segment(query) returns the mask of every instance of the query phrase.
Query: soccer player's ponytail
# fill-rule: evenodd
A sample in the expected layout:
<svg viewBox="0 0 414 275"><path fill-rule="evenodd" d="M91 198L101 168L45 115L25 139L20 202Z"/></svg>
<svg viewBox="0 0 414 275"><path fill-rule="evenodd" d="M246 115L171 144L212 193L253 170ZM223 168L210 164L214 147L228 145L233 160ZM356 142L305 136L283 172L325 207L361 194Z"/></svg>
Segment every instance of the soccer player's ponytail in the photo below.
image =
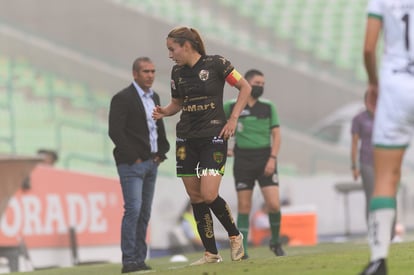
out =
<svg viewBox="0 0 414 275"><path fill-rule="evenodd" d="M190 28L190 30L193 34L195 43L196 43L197 47L195 48L200 54L201 55L206 55L205 47L202 39L199 33L196 29L192 28Z"/></svg>
<svg viewBox="0 0 414 275"><path fill-rule="evenodd" d="M190 43L194 50L195 50L201 55L206 55L205 47L202 39L199 33L196 29L192 28L184 27L177 27L170 31L170 32L167 37L175 40L173 41L177 43L181 46L187 41Z"/></svg>

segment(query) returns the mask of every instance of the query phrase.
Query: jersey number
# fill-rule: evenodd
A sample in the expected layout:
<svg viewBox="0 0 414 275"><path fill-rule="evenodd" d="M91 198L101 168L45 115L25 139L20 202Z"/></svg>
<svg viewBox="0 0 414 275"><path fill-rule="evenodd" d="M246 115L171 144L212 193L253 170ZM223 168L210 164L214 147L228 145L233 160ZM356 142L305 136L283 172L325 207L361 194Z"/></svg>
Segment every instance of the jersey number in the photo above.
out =
<svg viewBox="0 0 414 275"><path fill-rule="evenodd" d="M403 15L402 20L405 24L405 44L407 51L410 49L409 36L409 14L404 14L404 17Z"/></svg>

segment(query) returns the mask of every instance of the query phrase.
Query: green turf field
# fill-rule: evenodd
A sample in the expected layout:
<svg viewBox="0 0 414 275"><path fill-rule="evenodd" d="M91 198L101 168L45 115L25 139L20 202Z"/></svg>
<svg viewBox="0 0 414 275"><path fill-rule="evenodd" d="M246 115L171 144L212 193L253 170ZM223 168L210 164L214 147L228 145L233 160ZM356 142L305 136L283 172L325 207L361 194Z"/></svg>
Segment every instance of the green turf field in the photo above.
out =
<svg viewBox="0 0 414 275"><path fill-rule="evenodd" d="M148 271L136 272L130 274L145 274L206 275L246 274L253 275L279 274L318 275L335 275L358 274L367 262L368 256L368 248L367 244L355 243L339 243L335 244L322 244L312 247L286 247L287 257L275 257L267 247L251 248L249 250L250 259L239 262L231 262L228 249L220 251L224 261L222 263L199 266L188 266L188 263L169 263L170 257L152 259L147 262L154 270ZM403 242L405 243L392 244L388 264L389 275L400 275L414 274L414 242ZM120 274L121 264L106 264L104 265L98 265L80 266L72 268L51 269L23 273L29 275L103 275L109 275ZM190 261L197 260L201 253L186 254Z"/></svg>

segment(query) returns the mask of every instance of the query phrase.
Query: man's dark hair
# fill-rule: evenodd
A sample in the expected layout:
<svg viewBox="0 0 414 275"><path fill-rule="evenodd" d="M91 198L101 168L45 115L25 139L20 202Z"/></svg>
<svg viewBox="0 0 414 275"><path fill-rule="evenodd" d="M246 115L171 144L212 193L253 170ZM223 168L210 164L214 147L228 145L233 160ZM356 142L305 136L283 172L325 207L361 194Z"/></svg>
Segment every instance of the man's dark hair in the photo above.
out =
<svg viewBox="0 0 414 275"><path fill-rule="evenodd" d="M132 70L138 72L139 72L141 64L142 63L144 62L153 63L151 59L148 57L142 56L144 57L140 57L136 58L134 62L133 63Z"/></svg>
<svg viewBox="0 0 414 275"><path fill-rule="evenodd" d="M58 161L58 155L56 151L47 149L39 149L37 152L37 154L42 155L47 155L51 156L55 163L56 162Z"/></svg>
<svg viewBox="0 0 414 275"><path fill-rule="evenodd" d="M245 73L244 78L248 81L253 78L253 77L257 75L264 76L264 74L260 71L256 69L251 69L249 70Z"/></svg>

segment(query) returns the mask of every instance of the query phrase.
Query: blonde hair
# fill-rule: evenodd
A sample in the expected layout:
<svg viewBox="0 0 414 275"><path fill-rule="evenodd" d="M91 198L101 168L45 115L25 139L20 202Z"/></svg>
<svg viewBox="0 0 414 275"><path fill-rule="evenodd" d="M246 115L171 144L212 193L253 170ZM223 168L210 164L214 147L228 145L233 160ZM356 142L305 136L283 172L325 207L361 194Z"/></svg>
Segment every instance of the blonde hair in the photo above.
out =
<svg viewBox="0 0 414 275"><path fill-rule="evenodd" d="M197 30L193 28L183 27L177 27L172 30L169 33L167 37L172 39L181 46L187 41L191 44L192 48L197 51L200 55L206 55L205 47L200 35Z"/></svg>

